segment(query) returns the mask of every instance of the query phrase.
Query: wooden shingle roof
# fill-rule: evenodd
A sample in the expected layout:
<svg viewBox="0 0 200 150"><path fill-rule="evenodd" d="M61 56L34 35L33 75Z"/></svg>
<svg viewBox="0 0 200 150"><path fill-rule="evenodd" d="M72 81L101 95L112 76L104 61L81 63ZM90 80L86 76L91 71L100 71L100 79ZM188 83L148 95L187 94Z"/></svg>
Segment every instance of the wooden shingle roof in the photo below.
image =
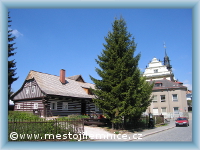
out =
<svg viewBox="0 0 200 150"><path fill-rule="evenodd" d="M26 79L27 80L34 78L36 81L38 85L43 92L48 95L55 95L72 97L83 98L94 98L94 95L89 95L84 91L83 87L86 88L94 88L94 84L87 83L83 82L79 82L74 79L81 76L79 75L77 76L73 78L74 77L67 78L67 77L65 78L66 82L66 84L62 84L60 81L60 77L58 76L48 74L35 71L30 71Z"/></svg>

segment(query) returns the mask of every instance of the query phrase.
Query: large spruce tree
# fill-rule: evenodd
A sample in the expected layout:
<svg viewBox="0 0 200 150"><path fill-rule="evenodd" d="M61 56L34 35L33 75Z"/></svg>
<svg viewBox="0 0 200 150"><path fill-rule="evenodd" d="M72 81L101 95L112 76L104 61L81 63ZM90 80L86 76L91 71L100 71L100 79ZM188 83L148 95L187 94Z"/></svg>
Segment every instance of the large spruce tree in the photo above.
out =
<svg viewBox="0 0 200 150"><path fill-rule="evenodd" d="M97 97L93 100L96 104L112 122L112 128L114 128L114 124L119 123L125 124L126 122L132 118L141 116L142 112L145 112L147 108L150 104L151 100L150 96L152 91L152 85L145 81L145 79L142 75L138 67L138 62L140 58L140 54L134 56L136 49L136 45L132 36L127 30L126 22L121 16L120 19L116 19L112 25L113 32L108 32L108 34L105 38L106 44L103 44L104 48L101 54L96 61L100 68L96 68L96 71L101 78L101 80L96 79L90 76L91 80L95 83L96 89L92 91Z"/></svg>
<svg viewBox="0 0 200 150"><path fill-rule="evenodd" d="M13 51L17 48L13 46L15 45L14 41L16 37L12 35L11 25L9 23L12 22L10 17L8 12L8 102L9 102L10 96L12 93L11 87L12 83L18 79L18 77L15 77L16 73L15 74L16 68L16 63L14 59L10 59L10 57L15 55L17 53Z"/></svg>

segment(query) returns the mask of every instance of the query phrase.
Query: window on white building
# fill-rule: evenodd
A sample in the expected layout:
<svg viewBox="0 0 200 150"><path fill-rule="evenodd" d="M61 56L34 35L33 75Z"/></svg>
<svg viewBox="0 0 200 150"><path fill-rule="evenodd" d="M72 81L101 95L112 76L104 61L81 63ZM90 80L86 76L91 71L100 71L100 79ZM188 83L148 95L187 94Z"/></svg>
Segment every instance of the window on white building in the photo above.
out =
<svg viewBox="0 0 200 150"><path fill-rule="evenodd" d="M174 101L178 101L178 95L176 94L172 94L172 100Z"/></svg>
<svg viewBox="0 0 200 150"><path fill-rule="evenodd" d="M157 95L153 95L153 99L152 102L155 103L157 102Z"/></svg>
<svg viewBox="0 0 200 150"><path fill-rule="evenodd" d="M179 114L179 107L175 107L173 108L174 110L174 114Z"/></svg>
<svg viewBox="0 0 200 150"><path fill-rule="evenodd" d="M154 73L158 73L158 69L156 69L155 68Z"/></svg>
<svg viewBox="0 0 200 150"><path fill-rule="evenodd" d="M167 112L166 107L161 107L161 111L162 113L166 113Z"/></svg>
<svg viewBox="0 0 200 150"><path fill-rule="evenodd" d="M68 102L63 102L62 105L62 109L64 110L68 110Z"/></svg>
<svg viewBox="0 0 200 150"><path fill-rule="evenodd" d="M162 87L162 83L156 83L155 82L154 87Z"/></svg>
<svg viewBox="0 0 200 150"><path fill-rule="evenodd" d="M161 102L165 102L166 101L165 96L166 95L160 95L161 101Z"/></svg>
<svg viewBox="0 0 200 150"><path fill-rule="evenodd" d="M153 114L156 115L158 114L158 108L153 108Z"/></svg>

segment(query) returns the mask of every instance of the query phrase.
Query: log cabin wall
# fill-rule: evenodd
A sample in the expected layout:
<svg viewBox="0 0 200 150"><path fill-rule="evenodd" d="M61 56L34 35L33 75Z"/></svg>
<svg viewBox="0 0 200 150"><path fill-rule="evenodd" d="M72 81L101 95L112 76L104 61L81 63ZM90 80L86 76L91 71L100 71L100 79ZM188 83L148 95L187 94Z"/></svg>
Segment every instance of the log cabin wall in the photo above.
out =
<svg viewBox="0 0 200 150"><path fill-rule="evenodd" d="M93 102L89 102L89 100L85 101L85 99L75 99L59 100L51 99L48 101L47 110L51 109L50 110L53 116L66 116L74 114L75 115L80 115L82 114L81 110L82 103L85 103L86 108L85 109L85 115L93 114L94 112L99 113L101 113L102 112L98 109L97 108ZM67 103L68 106L67 109L63 108L66 103ZM55 106L53 107L53 102Z"/></svg>
<svg viewBox="0 0 200 150"><path fill-rule="evenodd" d="M44 105L42 101L43 100L30 100L28 101L19 101L15 102L14 109L14 111L21 111L33 113L33 109L39 109L41 113L42 118L45 114L44 113Z"/></svg>

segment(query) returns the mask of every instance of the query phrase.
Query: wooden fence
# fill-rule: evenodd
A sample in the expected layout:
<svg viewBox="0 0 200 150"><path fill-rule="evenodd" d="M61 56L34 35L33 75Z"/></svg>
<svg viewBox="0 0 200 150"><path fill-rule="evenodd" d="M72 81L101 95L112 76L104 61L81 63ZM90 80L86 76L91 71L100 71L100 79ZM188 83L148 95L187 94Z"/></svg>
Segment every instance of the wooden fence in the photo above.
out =
<svg viewBox="0 0 200 150"><path fill-rule="evenodd" d="M10 134L10 133L15 132L19 135L20 134L40 134L40 136L44 136L46 134L69 134L67 133L74 134L83 134L84 130L84 123L83 119L69 120L71 119L65 120L60 120L56 119L48 120L43 119L35 120L28 120L30 119L23 120L9 119L8 122L8 140L13 140L9 138ZM22 139L26 141L28 139ZM34 140L33 138L32 140Z"/></svg>

